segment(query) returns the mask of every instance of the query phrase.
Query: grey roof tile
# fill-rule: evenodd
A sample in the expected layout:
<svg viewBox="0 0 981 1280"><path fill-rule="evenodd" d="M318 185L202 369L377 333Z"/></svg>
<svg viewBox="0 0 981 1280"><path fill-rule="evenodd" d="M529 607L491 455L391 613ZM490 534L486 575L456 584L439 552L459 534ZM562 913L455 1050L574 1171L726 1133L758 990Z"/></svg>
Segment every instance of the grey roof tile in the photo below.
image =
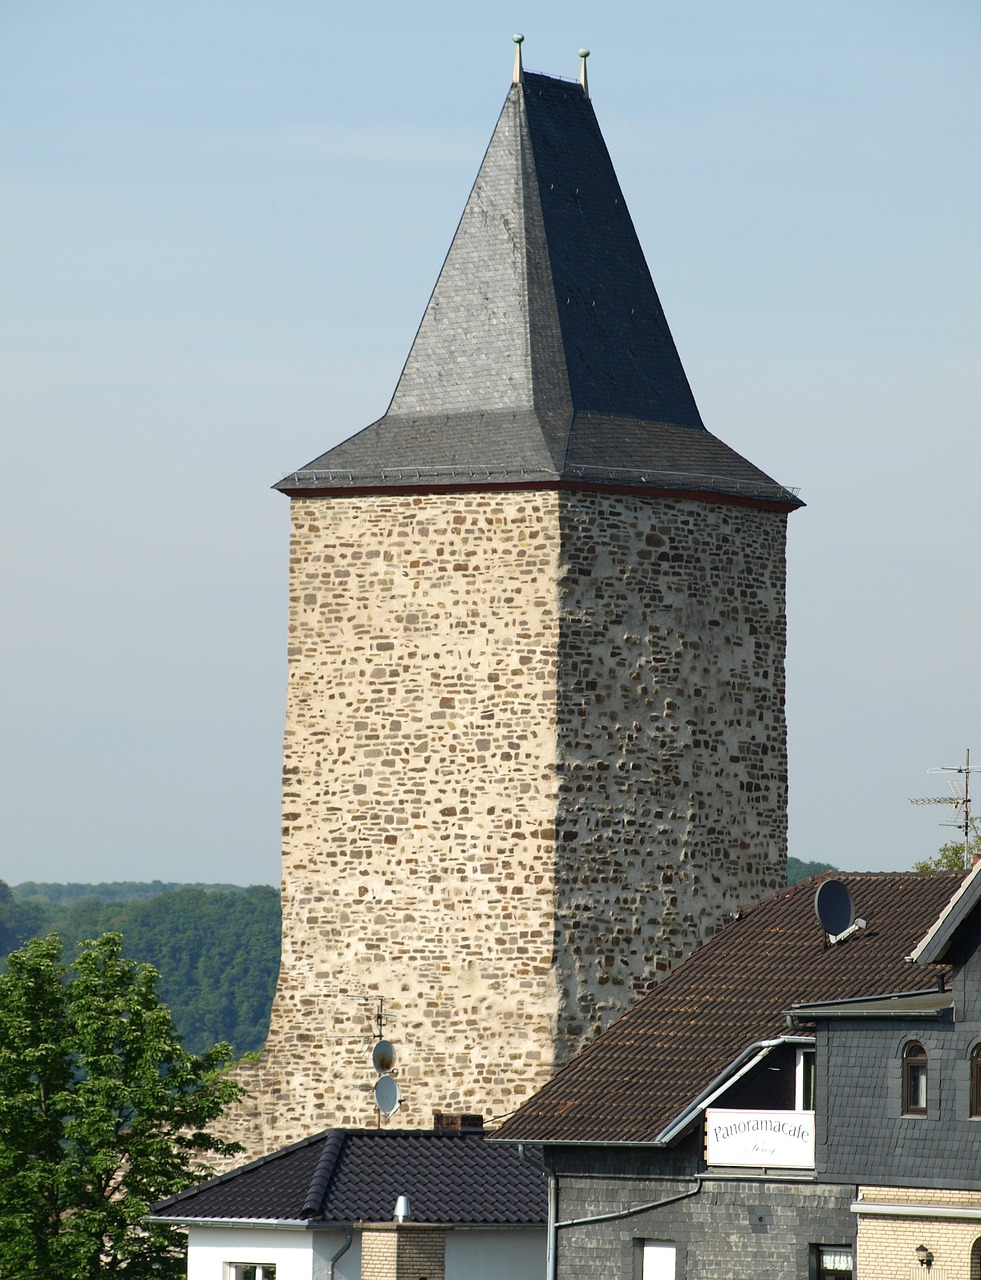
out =
<svg viewBox="0 0 981 1280"><path fill-rule="evenodd" d="M546 1189L542 1174L513 1148L486 1143L483 1135L418 1131L333 1129L291 1145L154 1205L151 1216L161 1219L233 1219L342 1222L390 1222L398 1195L409 1196L412 1221L492 1226L543 1225L546 1215Z"/></svg>

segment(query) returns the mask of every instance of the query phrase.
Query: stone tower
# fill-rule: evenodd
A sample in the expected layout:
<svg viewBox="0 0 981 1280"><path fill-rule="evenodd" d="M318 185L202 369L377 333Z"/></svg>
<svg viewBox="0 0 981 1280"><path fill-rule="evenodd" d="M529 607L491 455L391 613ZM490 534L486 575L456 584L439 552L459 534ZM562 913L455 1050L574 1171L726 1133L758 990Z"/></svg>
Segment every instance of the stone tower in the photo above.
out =
<svg viewBox="0 0 981 1280"><path fill-rule="evenodd" d="M279 483L292 508L288 707L284 759L282 970L267 1045L251 1076L250 1155L333 1124L374 1123L370 1053L378 1007L397 1050L403 1127L427 1124L434 1107L504 1117L585 1041L743 902L781 884L785 873L787 782L784 699L786 517L799 500L707 431L695 404L584 86L518 72L386 416Z"/></svg>

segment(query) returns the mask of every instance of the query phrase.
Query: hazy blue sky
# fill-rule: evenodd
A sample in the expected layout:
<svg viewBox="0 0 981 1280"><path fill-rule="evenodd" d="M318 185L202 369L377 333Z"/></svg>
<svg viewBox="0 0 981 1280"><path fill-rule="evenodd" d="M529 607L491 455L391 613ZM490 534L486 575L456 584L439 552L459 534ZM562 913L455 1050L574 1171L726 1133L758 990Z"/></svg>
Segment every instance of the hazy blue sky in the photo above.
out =
<svg viewBox="0 0 981 1280"><path fill-rule="evenodd" d="M707 426L808 501L790 521L791 854L851 868L902 869L949 837L938 810L913 810L906 798L943 790L926 768L981 754L981 691L978 687L979 221L981 7L976 0L742 0L647 0L643 3L300 3L8 0L0 5L0 321L3 338L3 879L278 881L279 773L285 678L287 501L268 485L384 412L510 82L513 31L523 30L528 68L574 77L579 45L589 45L591 96Z"/></svg>

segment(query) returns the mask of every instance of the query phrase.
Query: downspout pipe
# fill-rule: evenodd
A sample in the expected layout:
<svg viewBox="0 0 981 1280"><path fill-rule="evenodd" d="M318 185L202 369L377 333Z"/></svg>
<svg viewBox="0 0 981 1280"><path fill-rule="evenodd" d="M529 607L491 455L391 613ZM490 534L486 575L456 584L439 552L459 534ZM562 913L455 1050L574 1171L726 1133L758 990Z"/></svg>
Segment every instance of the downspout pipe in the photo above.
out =
<svg viewBox="0 0 981 1280"><path fill-rule="evenodd" d="M547 1280L556 1280L557 1258L557 1233L558 1229L557 1214L558 1189L556 1174L551 1170L548 1175L548 1197L547 1220L548 1221L546 1271Z"/></svg>
<svg viewBox="0 0 981 1280"><path fill-rule="evenodd" d="M345 1228L345 1241L334 1255L328 1260L327 1267L327 1280L334 1280L335 1272L335 1264L352 1246L354 1229L353 1224L347 1224Z"/></svg>
<svg viewBox="0 0 981 1280"><path fill-rule="evenodd" d="M553 1173L549 1173L548 1208L547 1264L546 1268L547 1280L556 1280L558 1229L580 1226L623 1219L658 1209L696 1195L702 1191L703 1179L700 1175L693 1179L694 1185L679 1193L640 1205L603 1214L559 1221L557 1214L557 1176Z"/></svg>

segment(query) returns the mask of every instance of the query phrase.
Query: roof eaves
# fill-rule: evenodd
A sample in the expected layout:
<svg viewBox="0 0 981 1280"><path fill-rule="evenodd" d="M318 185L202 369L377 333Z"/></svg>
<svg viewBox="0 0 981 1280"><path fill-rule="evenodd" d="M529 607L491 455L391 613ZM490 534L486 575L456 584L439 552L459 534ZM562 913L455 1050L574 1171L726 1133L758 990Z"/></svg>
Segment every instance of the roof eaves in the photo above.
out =
<svg viewBox="0 0 981 1280"><path fill-rule="evenodd" d="M148 1225L184 1226L249 1229L262 1229L275 1228L284 1230L301 1231L328 1225L303 1219L267 1218L202 1218L190 1216L176 1216L151 1214L141 1220Z"/></svg>
<svg viewBox="0 0 981 1280"><path fill-rule="evenodd" d="M153 1211L192 1199L200 1193L221 1184L227 1183L245 1173L284 1158L296 1151L323 1140L330 1131L322 1131L269 1153L243 1165L234 1168L158 1202L151 1206Z"/></svg>
<svg viewBox="0 0 981 1280"><path fill-rule="evenodd" d="M942 963L956 929L976 906L981 892L981 862L979 862L960 884L943 911L908 958L916 964Z"/></svg>
<svg viewBox="0 0 981 1280"><path fill-rule="evenodd" d="M900 992L860 997L853 997L792 1005L786 1013L787 1018L796 1018L866 1016L889 1016L888 1006L897 1006L897 1014L901 1011L898 1006L902 1005L905 1011L915 1014L931 1015L938 1010L948 1007L953 996L950 991L933 987L910 992Z"/></svg>
<svg viewBox="0 0 981 1280"><path fill-rule="evenodd" d="M788 1044L801 1046L813 1044L813 1037L788 1036L754 1042L745 1049L707 1085L705 1089L682 1110L661 1132L655 1140L658 1145L668 1145L687 1130L708 1106L737 1081L755 1067L775 1048Z"/></svg>

